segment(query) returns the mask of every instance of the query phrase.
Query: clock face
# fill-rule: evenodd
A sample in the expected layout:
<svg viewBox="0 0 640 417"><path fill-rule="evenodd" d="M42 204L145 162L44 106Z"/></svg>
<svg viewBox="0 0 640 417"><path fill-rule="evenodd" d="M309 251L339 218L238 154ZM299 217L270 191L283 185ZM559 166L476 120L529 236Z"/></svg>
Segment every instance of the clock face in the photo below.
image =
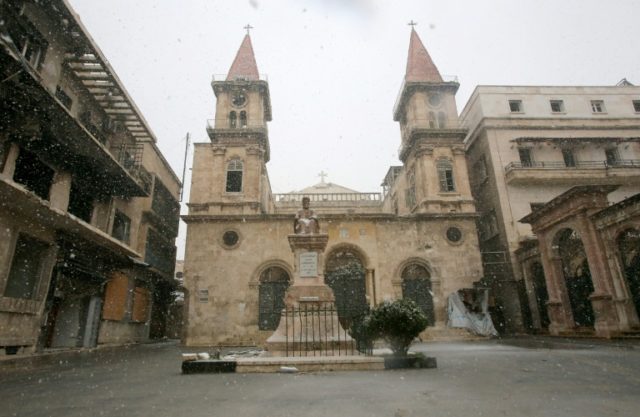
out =
<svg viewBox="0 0 640 417"><path fill-rule="evenodd" d="M241 92L237 92L239 93L234 93L232 97L232 105L236 107L241 107L245 105L247 100L245 93Z"/></svg>

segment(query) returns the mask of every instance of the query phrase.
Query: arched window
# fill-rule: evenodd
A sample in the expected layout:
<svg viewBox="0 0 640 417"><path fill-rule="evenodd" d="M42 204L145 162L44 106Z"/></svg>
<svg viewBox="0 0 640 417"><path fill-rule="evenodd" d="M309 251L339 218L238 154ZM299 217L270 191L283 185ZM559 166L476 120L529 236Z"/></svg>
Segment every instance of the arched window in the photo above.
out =
<svg viewBox="0 0 640 417"><path fill-rule="evenodd" d="M333 291L340 321L344 325L348 325L352 317L360 315L369 307L366 298L365 273L364 263L359 255L356 251L349 248L338 248L330 253L327 257L325 271L325 282Z"/></svg>
<svg viewBox="0 0 640 417"><path fill-rule="evenodd" d="M423 265L415 264L410 264L404 268L401 274L402 284L402 298L414 301L418 306L428 317L428 325L433 326L435 323L433 296L431 289L431 283L429 271Z"/></svg>
<svg viewBox="0 0 640 417"><path fill-rule="evenodd" d="M235 111L231 111L229 115L229 124L230 128L236 128L237 126L237 115Z"/></svg>
<svg viewBox="0 0 640 417"><path fill-rule="evenodd" d="M240 114L240 127L244 128L247 127L247 116L246 111L241 111Z"/></svg>
<svg viewBox="0 0 640 417"><path fill-rule="evenodd" d="M226 192L242 192L242 187L243 165L241 160L237 159L234 159L229 162L227 166L226 185Z"/></svg>
<svg viewBox="0 0 640 417"><path fill-rule="evenodd" d="M455 184L452 163L446 160L441 160L437 162L437 168L440 187L440 192L450 192L455 191Z"/></svg>
<svg viewBox="0 0 640 417"><path fill-rule="evenodd" d="M282 268L277 266L273 266L266 269L260 274L259 297L259 310L258 325L260 330L273 330L277 329L280 319L282 310L285 306L284 299L286 291L289 285L290 278L287 272Z"/></svg>
<svg viewBox="0 0 640 417"><path fill-rule="evenodd" d="M446 116L444 112L439 112L438 115L438 126L441 130L442 129L446 128Z"/></svg>
<svg viewBox="0 0 640 417"><path fill-rule="evenodd" d="M436 117L434 112L430 110L429 115L429 127L432 128L436 128L437 126L436 121Z"/></svg>

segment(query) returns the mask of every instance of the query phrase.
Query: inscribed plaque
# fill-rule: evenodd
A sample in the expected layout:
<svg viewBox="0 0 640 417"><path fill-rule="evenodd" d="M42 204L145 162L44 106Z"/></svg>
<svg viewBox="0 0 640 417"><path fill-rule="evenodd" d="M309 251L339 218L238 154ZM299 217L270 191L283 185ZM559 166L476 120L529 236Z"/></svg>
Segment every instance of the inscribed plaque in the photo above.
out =
<svg viewBox="0 0 640 417"><path fill-rule="evenodd" d="M317 252L304 252L300 254L299 258L300 264L300 277L317 277L318 273L318 256Z"/></svg>

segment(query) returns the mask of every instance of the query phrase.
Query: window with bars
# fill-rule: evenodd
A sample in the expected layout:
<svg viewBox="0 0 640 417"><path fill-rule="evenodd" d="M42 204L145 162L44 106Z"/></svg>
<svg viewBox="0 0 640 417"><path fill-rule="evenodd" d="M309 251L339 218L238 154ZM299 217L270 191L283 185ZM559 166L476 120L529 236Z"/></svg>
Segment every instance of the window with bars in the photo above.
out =
<svg viewBox="0 0 640 417"><path fill-rule="evenodd" d="M455 183L453 170L453 166L450 161L444 160L440 160L437 164L437 168L440 187L440 192L450 192L455 191Z"/></svg>

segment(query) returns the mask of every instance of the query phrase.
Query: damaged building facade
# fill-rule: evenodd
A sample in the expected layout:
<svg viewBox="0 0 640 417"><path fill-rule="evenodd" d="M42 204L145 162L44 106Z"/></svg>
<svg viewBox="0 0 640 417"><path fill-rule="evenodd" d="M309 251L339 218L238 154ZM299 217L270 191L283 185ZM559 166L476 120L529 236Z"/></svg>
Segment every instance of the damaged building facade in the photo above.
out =
<svg viewBox="0 0 640 417"><path fill-rule="evenodd" d="M639 247L629 203L640 190L640 88L624 80L614 86L477 86L460 116L461 123L469 132L465 140L473 193L480 216L478 225L485 280L496 297L495 321L503 332L529 331L568 335L577 334L609 337L639 330L638 321L640 269L634 264ZM618 213L625 218L616 220L615 207L625 207ZM586 197L584 186L591 186L590 197ZM564 210L556 211L563 200Z"/></svg>
<svg viewBox="0 0 640 417"><path fill-rule="evenodd" d="M405 76L393 114L401 129L400 154L401 166L392 166L384 177L384 192L360 192L323 181L293 194L272 194L266 167L270 154L267 124L272 118L268 82L259 75L249 35L245 37L227 76L213 81L212 85L216 100L215 119L208 123L210 142L195 144L192 180L188 214L183 216L187 229L184 279L187 292L185 297L187 324L184 341L188 345L261 345L277 328L286 292L294 273L294 257L287 238L293 231L293 218L307 196L320 219L320 232L328 234L328 245L317 261L323 265L325 282L333 291L340 315L341 307L358 310L388 300L407 298L414 300L430 318L430 325L422 336L428 338L463 336L466 332L447 328L447 296L462 289L472 289L483 276L476 229L476 212L470 189L463 141L468 131L459 126L455 98L458 84L455 79L445 80L435 66L416 32L412 30ZM339 272L346 268L356 272L347 276Z"/></svg>
<svg viewBox="0 0 640 417"><path fill-rule="evenodd" d="M262 344L277 326L284 297L294 271L294 259L287 242L293 216L306 196L320 217L321 232L329 234L329 243L321 258L325 282L332 288L337 302L372 306L386 300L408 298L415 299L432 320L423 338L462 336L448 327L447 297L454 293L467 294L469 289L489 289L490 313L501 333L538 332L559 335L624 336L638 331L640 302L640 235L637 223L637 194L640 188L640 89L625 80L615 86L589 87L511 86L477 86L458 119L454 96L458 81L443 79L416 33L412 29L406 73L393 114L401 129L400 165L391 167L383 181L383 193L362 193L324 181L292 194L272 194L266 167L270 153L267 123L272 118L268 84L258 73L249 36L245 38L227 76L211 83L217 100L215 116L207 128L211 142L196 144L188 215L182 217L188 224L185 266L185 343L189 345ZM339 281L337 270L355 264L353 279ZM556 208L580 195L581 207ZM556 216L554 235L548 239L549 216ZM593 186L588 199L582 186Z"/></svg>
<svg viewBox="0 0 640 417"><path fill-rule="evenodd" d="M135 342L163 336L167 306L171 299L175 258L175 239L178 231L180 182L158 149L153 133L106 59L66 1L0 1L2 20L0 27L0 245L0 347L11 353L47 348L78 347Z"/></svg>

